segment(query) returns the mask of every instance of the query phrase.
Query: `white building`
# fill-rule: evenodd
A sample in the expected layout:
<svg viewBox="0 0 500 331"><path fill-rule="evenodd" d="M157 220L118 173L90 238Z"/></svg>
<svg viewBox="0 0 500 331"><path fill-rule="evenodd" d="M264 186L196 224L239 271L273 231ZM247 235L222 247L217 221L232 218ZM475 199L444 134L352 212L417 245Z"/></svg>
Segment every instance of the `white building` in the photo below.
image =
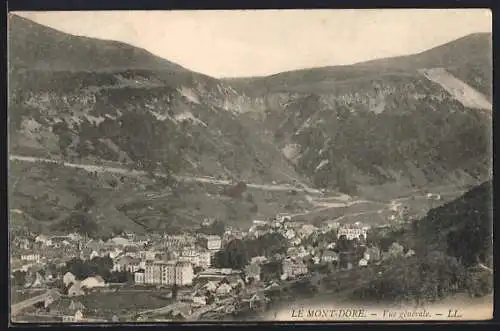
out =
<svg viewBox="0 0 500 331"><path fill-rule="evenodd" d="M222 245L222 240L220 236L214 235L207 235L201 240L203 247L209 250L220 250Z"/></svg>
<svg viewBox="0 0 500 331"><path fill-rule="evenodd" d="M137 284L144 284L145 282L145 272L141 270L134 273L134 282Z"/></svg>
<svg viewBox="0 0 500 331"><path fill-rule="evenodd" d="M368 262L367 260L363 258L363 260L362 258L359 262L359 266L367 266Z"/></svg>
<svg viewBox="0 0 500 331"><path fill-rule="evenodd" d="M26 253L21 255L21 260L23 261L36 262L36 263L40 262L41 259L40 254L36 253Z"/></svg>
<svg viewBox="0 0 500 331"><path fill-rule="evenodd" d="M76 282L76 278L71 272L67 272L63 277L63 282L66 287L70 284Z"/></svg>
<svg viewBox="0 0 500 331"><path fill-rule="evenodd" d="M180 262L176 264L175 269L175 284L179 285L180 286L184 286L191 285L193 281L194 275L193 267L191 263L185 262Z"/></svg>
<svg viewBox="0 0 500 331"><path fill-rule="evenodd" d="M365 228L356 227L350 226L351 227L345 226L343 226L338 229L337 236L338 239L342 236L346 236L347 240L352 240L356 238L359 239L362 234L366 240L367 233L367 229Z"/></svg>
<svg viewBox="0 0 500 331"><path fill-rule="evenodd" d="M175 284L181 286L191 285L193 281L194 275L193 265L189 262L185 261L171 261L167 262L155 262L147 263L144 274L144 284L173 285Z"/></svg>
<svg viewBox="0 0 500 331"><path fill-rule="evenodd" d="M82 288L92 289L93 288L100 287L104 287L105 285L104 279L100 276L92 276L94 277L89 277L83 280L80 284Z"/></svg>

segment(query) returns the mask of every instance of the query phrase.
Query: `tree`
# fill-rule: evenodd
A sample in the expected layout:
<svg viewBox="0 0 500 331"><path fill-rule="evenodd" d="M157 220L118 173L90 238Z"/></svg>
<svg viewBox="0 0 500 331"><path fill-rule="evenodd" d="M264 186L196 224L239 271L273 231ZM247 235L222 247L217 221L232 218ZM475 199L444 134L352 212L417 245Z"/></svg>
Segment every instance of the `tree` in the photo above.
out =
<svg viewBox="0 0 500 331"><path fill-rule="evenodd" d="M228 243L224 249L218 252L216 256L216 265L222 268L243 269L248 263L249 258L245 244L242 240L238 239L234 239Z"/></svg>
<svg viewBox="0 0 500 331"><path fill-rule="evenodd" d="M25 284L26 276L26 272L25 272L21 270L17 270L12 273L13 276L12 281L12 285L15 286L22 286Z"/></svg>

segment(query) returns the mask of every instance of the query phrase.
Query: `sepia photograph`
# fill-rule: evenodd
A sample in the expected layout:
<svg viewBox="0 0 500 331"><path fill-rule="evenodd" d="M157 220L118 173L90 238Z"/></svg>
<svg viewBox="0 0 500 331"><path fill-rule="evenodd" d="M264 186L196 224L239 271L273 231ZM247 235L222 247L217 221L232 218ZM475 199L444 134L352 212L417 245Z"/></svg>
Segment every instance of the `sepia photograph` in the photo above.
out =
<svg viewBox="0 0 500 331"><path fill-rule="evenodd" d="M34 323L40 324L175 323L274 321L289 322L429 321L488 320L493 319L493 245L492 12L487 9L323 9L309 10L18 11L8 13L8 129L9 295L11 324Z"/></svg>

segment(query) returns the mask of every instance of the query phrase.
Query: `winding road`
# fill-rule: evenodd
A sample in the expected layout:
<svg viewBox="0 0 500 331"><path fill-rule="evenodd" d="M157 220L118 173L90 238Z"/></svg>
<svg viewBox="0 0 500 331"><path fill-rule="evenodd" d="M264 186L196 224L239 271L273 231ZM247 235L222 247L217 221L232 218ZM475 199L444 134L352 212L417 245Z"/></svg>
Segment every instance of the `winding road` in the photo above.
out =
<svg viewBox="0 0 500 331"><path fill-rule="evenodd" d="M36 157L27 156L9 155L9 161L17 161L35 163L43 163L56 164L71 168L81 169L90 172L95 172L100 173L104 172L118 174L126 176L142 176L147 175L147 171L134 170L123 168L115 167L73 163L62 161ZM247 187L269 191L288 191L293 190L310 194L320 195L323 193L319 190L305 187L300 188L289 185L272 185L264 184L246 183ZM187 176L179 175L175 175L174 178L180 181L187 182L194 182L228 186L235 185L235 182L228 180L222 180L204 177ZM166 177L166 175L162 173L156 173L154 174L160 177Z"/></svg>

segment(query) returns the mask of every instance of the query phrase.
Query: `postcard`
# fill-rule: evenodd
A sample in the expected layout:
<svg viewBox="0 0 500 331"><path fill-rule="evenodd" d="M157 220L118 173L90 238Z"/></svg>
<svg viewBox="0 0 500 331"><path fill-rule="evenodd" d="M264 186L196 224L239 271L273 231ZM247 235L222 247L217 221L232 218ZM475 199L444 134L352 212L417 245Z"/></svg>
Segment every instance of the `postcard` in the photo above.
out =
<svg viewBox="0 0 500 331"><path fill-rule="evenodd" d="M10 310L11 323L67 323L72 324L275 321L424 321L491 320L493 316L492 87L492 13L486 9L325 9L321 10L66 11L11 12L8 17Z"/></svg>

